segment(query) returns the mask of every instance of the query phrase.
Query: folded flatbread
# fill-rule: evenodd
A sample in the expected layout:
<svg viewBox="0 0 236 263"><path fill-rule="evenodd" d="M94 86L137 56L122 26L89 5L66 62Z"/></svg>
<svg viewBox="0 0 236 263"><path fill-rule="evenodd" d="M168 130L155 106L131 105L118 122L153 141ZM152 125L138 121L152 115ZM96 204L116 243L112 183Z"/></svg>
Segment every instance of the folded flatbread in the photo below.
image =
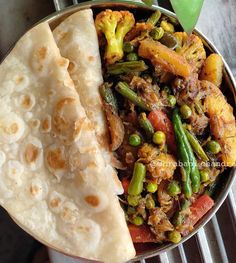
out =
<svg viewBox="0 0 236 263"><path fill-rule="evenodd" d="M103 82L101 66L101 60L99 52L99 48L98 39L94 22L92 9L88 9L77 12L66 19L58 26L57 26L53 32L54 37L62 55L70 61L68 69L71 77L74 82L77 91L80 97L81 103L85 110L88 117L94 126L97 138L101 148L104 159L106 163L106 172L110 174L113 178L115 192L118 194L122 194L123 190L122 186L118 178L115 170L111 165L111 158L112 154L109 150L109 140L107 127L99 91L99 87Z"/></svg>
<svg viewBox="0 0 236 263"><path fill-rule="evenodd" d="M104 172L105 164L93 130L93 126L87 117L67 70L69 61L61 56L50 29L48 23L41 23L23 36L12 51L0 66L0 196L0 204L5 208L18 224L42 242L60 251L74 256L98 260L111 263L124 262L135 256L135 252L122 209L112 187L111 178Z"/></svg>

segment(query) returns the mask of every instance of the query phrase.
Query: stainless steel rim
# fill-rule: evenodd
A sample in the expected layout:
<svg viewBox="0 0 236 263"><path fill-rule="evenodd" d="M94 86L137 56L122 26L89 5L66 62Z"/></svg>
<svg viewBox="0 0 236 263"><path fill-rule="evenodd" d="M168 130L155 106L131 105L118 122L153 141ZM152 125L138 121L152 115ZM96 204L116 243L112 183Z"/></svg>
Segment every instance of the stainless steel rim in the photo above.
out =
<svg viewBox="0 0 236 263"><path fill-rule="evenodd" d="M105 1L96 1L92 2L90 1L88 2L84 2L71 7L65 8L64 10L58 11L48 16L42 20L37 23L44 22L48 22L52 28L59 23L62 17L65 17L77 11L88 8L104 7L112 7L117 6L129 8L139 8L145 10L160 10L164 14L171 17L176 17L175 14L163 8L156 6L148 7L141 3L128 1L109 2ZM196 228L187 236L183 238L179 244L168 244L158 248L154 250L149 251L137 256L133 259L131 261L142 260L159 255L161 253L167 252L169 250L179 246L181 252L182 244L198 232L203 226L209 222L218 210L226 198L230 190L230 188L233 183L236 173L236 168L232 168L230 172L229 177L226 184L218 197L215 205L211 211L198 223ZM228 65L224 59L223 60L225 67L224 76L230 88L234 95L234 102L236 105L236 83L234 79L233 75ZM221 55L215 46L207 38L207 37L197 30L193 31L202 38L209 50L217 53Z"/></svg>

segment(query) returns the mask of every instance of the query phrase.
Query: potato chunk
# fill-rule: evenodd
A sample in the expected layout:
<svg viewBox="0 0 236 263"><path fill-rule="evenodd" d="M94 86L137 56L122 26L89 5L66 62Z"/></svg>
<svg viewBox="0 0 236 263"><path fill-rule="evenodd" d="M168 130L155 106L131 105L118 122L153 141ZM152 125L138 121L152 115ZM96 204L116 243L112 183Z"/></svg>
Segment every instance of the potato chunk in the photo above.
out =
<svg viewBox="0 0 236 263"><path fill-rule="evenodd" d="M206 97L204 105L207 113L210 119L210 128L212 134L221 146L222 150L218 157L224 162L225 166L231 167L236 165L236 127L235 118L233 114L233 108L227 103L226 99L222 93L220 89L210 82L203 80L205 81L201 81L201 88L208 90L210 95Z"/></svg>
<svg viewBox="0 0 236 263"><path fill-rule="evenodd" d="M204 65L201 72L200 77L201 80L206 80L211 82L219 88L222 82L223 70L223 62L221 56L217 54L210 54L212 55L208 56L204 63Z"/></svg>
<svg viewBox="0 0 236 263"><path fill-rule="evenodd" d="M146 39L142 41L141 40L140 46L138 52L140 57L147 59L149 59L154 66L155 67L161 67L162 69L175 75L181 76L185 78L189 77L191 73L191 67L188 63L187 61L182 55L178 54L174 51L163 45L157 41L153 41L152 39Z"/></svg>

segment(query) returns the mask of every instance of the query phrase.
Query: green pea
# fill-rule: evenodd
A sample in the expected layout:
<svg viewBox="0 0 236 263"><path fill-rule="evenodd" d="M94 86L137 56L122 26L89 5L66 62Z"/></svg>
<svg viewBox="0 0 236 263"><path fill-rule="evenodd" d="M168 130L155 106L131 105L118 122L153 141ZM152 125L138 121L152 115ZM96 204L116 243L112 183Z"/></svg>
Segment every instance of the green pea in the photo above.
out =
<svg viewBox="0 0 236 263"><path fill-rule="evenodd" d="M206 170L201 170L200 172L201 182L207 182L209 179L209 172Z"/></svg>
<svg viewBox="0 0 236 263"><path fill-rule="evenodd" d="M178 181L173 180L173 181L170 182L167 188L167 193L171 196L176 196L181 193L181 189Z"/></svg>
<svg viewBox="0 0 236 263"><path fill-rule="evenodd" d="M143 218L139 216L138 216L136 217L132 220L132 223L137 226L141 226L144 222Z"/></svg>
<svg viewBox="0 0 236 263"><path fill-rule="evenodd" d="M177 101L176 100L175 96L171 95L169 95L168 98L169 103L171 107L174 107L175 106Z"/></svg>
<svg viewBox="0 0 236 263"><path fill-rule="evenodd" d="M160 131L158 131L154 133L153 138L153 142L156 144L160 145L164 144L166 140L166 136L164 132Z"/></svg>
<svg viewBox="0 0 236 263"><path fill-rule="evenodd" d="M148 197L146 201L146 208L150 210L151 208L152 210L155 206L155 202L152 197Z"/></svg>
<svg viewBox="0 0 236 263"><path fill-rule="evenodd" d="M152 29L150 33L150 35L153 39L157 41L158 40L159 40L163 37L164 33L164 31L162 27L156 27Z"/></svg>
<svg viewBox="0 0 236 263"><path fill-rule="evenodd" d="M149 182L146 187L146 190L151 193L155 193L157 191L158 187L159 186L155 183Z"/></svg>
<svg viewBox="0 0 236 263"><path fill-rule="evenodd" d="M134 51L134 46L129 42L125 42L123 45L123 51L127 53L130 53Z"/></svg>
<svg viewBox="0 0 236 263"><path fill-rule="evenodd" d="M187 105L185 104L180 107L180 112L181 116L183 119L187 119L191 117L192 113L192 111L190 107Z"/></svg>
<svg viewBox="0 0 236 263"><path fill-rule="evenodd" d="M207 150L213 154L217 154L221 151L221 147L219 143L213 140L210 141L206 144Z"/></svg>
<svg viewBox="0 0 236 263"><path fill-rule="evenodd" d="M139 135L137 134L133 134L131 135L130 135L129 139L129 143L130 145L135 147L140 145L141 143L141 139Z"/></svg>
<svg viewBox="0 0 236 263"><path fill-rule="evenodd" d="M127 214L130 215L132 215L136 213L136 211L134 207L130 206L129 206L127 210Z"/></svg>
<svg viewBox="0 0 236 263"><path fill-rule="evenodd" d="M169 232L168 236L169 240L170 241L174 243L175 243L175 244L180 242L182 238L180 233L178 231L174 230L174 231Z"/></svg>
<svg viewBox="0 0 236 263"><path fill-rule="evenodd" d="M131 52L133 53L129 53L126 57L127 61L138 61L139 59L138 55L136 54L138 53Z"/></svg>
<svg viewBox="0 0 236 263"><path fill-rule="evenodd" d="M134 207L138 206L140 198L140 196L138 195L128 195L127 200L129 205L133 207Z"/></svg>

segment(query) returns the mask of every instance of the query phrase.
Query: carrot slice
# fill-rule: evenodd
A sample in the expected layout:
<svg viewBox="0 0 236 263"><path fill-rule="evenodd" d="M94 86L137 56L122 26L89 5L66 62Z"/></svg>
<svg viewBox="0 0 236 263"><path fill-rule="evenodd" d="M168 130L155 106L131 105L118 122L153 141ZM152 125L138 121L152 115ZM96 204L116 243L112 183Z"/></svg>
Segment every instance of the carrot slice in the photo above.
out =
<svg viewBox="0 0 236 263"><path fill-rule="evenodd" d="M128 224L128 226L132 239L134 243L148 243L155 242L156 240L155 235L151 232L150 228L146 225L138 226L136 226L132 224Z"/></svg>
<svg viewBox="0 0 236 263"><path fill-rule="evenodd" d="M176 153L176 146L174 130L173 125L169 118L168 117L163 111L160 110L156 110L149 113L148 118L152 125L156 131L161 131L165 133L166 135L167 144L170 149L173 153Z"/></svg>
<svg viewBox="0 0 236 263"><path fill-rule="evenodd" d="M210 210L214 205L214 201L210 196L206 195L202 195L191 205L190 209L191 213L190 220L192 224L193 225L194 225Z"/></svg>

